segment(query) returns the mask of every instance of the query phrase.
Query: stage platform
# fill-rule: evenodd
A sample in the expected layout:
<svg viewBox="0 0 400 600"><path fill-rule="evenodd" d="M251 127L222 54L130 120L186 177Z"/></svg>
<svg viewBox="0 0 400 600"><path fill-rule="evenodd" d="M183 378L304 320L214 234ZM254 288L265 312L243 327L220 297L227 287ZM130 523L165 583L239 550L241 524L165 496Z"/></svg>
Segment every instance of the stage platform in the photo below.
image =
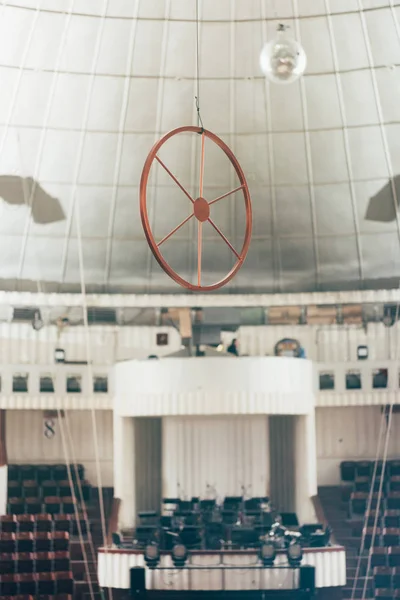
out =
<svg viewBox="0 0 400 600"><path fill-rule="evenodd" d="M154 569L146 568L146 586L148 590L211 591L293 590L299 588L299 570L291 568L288 564L285 552L278 552L273 568L263 567L258 558L258 553L254 550L244 550L202 551L191 551L184 568L179 569L174 566L170 554L162 553L158 567ZM130 569L136 566L145 567L143 551L122 549L110 549L100 548L98 555L98 573L99 583L102 588L130 589ZM316 588L336 588L346 585L346 564L345 549L341 546L332 546L324 548L304 549L302 565L311 565L316 567Z"/></svg>

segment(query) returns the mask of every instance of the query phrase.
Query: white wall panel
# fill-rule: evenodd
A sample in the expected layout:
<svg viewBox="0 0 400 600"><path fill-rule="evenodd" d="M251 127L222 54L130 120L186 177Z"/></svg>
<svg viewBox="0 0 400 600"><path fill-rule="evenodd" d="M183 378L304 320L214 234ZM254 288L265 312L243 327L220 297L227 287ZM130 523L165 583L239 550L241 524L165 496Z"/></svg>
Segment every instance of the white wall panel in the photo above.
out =
<svg viewBox="0 0 400 600"><path fill-rule="evenodd" d="M64 431L67 436L66 420L62 418L62 425L55 419L55 436L49 439L45 435L44 416L42 411L36 410L7 410L7 427L6 436L8 459L9 463L59 463L72 462L73 455L77 462L84 464L86 471L86 476L92 485L97 486L96 457L94 441L91 411L70 411L66 413L68 419L72 440L72 447L68 444L68 457L66 457L63 449L60 426L64 427ZM106 487L113 487L113 420L112 411L96 411L97 434L102 485Z"/></svg>
<svg viewBox="0 0 400 600"><path fill-rule="evenodd" d="M59 347L64 348L68 360L87 360L85 327L81 326L76 326L65 328L60 335L56 326L47 326L36 332L29 323L0 323L0 363L15 363L48 364L54 362L54 348ZM122 327L93 325L89 327L90 348L92 361L97 364L113 364L118 361L136 358L144 358L151 354L162 356L180 349L181 345L179 333L173 327L140 327L126 326ZM168 333L169 339L169 345L160 347L156 345L156 335L160 332Z"/></svg>
<svg viewBox="0 0 400 600"><path fill-rule="evenodd" d="M163 497L175 497L180 496L189 498L193 496L207 497L231 495L246 493L253 496L262 496L267 494L269 489L269 461L268 416L255 416L233 417L163 417L163 450L162 454L163 466Z"/></svg>
<svg viewBox="0 0 400 600"><path fill-rule="evenodd" d="M274 326L241 326L235 335L230 332L223 332L223 340L225 344L229 344L234 336L238 338L240 354L254 356L274 355L274 345L283 338L296 338L306 350L307 357L315 361L328 362L339 362L349 360L357 360L357 345L369 345L369 358L373 360L385 360L396 359L396 350L398 346L397 357L400 357L400 324L387 329L382 323L369 323L366 331L361 326L340 326L302 325L294 326L290 325Z"/></svg>
<svg viewBox="0 0 400 600"><path fill-rule="evenodd" d="M1 465L0 468L0 516L7 514L7 495L8 497L7 489L8 473L8 469L7 465Z"/></svg>
<svg viewBox="0 0 400 600"><path fill-rule="evenodd" d="M339 466L341 461L348 460L375 459L377 450L381 417L381 410L379 406L373 407L364 407L316 408L316 417L317 451L318 475L318 485L334 485L340 482ZM400 414L393 414L388 455L390 459L400 457Z"/></svg>

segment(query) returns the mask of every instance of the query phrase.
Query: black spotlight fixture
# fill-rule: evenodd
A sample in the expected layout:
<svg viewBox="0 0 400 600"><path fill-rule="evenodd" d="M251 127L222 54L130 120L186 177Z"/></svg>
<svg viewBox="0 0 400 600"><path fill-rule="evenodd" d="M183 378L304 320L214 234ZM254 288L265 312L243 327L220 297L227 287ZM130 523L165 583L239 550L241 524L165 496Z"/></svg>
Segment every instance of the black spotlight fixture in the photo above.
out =
<svg viewBox="0 0 400 600"><path fill-rule="evenodd" d="M54 352L54 358L56 363L65 363L65 353L64 349L60 348L56 348Z"/></svg>
<svg viewBox="0 0 400 600"><path fill-rule="evenodd" d="M287 553L288 561L291 567L299 567L302 561L303 555L303 551L301 546L299 542L294 542L289 545L287 549Z"/></svg>
<svg viewBox="0 0 400 600"><path fill-rule="evenodd" d="M188 556L187 548L181 543L177 543L173 546L172 551L172 559L175 566L175 567L182 568L184 566Z"/></svg>
<svg viewBox="0 0 400 600"><path fill-rule="evenodd" d="M273 566L276 556L276 551L274 545L272 541L264 541L260 547L259 556L264 566Z"/></svg>
<svg viewBox="0 0 400 600"><path fill-rule="evenodd" d="M44 324L44 322L41 316L41 314L39 310L37 311L35 311L34 316L32 322L32 326L35 331L39 331L43 328Z"/></svg>
<svg viewBox="0 0 400 600"><path fill-rule="evenodd" d="M158 544L154 542L147 545L146 545L144 554L145 560L147 566L152 569L156 567L159 562L160 558L160 552Z"/></svg>

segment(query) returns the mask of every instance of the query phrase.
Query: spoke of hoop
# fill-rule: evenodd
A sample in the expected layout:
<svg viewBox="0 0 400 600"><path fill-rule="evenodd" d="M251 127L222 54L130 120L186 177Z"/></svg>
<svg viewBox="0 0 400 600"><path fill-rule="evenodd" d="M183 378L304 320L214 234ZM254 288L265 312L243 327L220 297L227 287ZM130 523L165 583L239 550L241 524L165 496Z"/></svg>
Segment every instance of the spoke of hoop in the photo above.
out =
<svg viewBox="0 0 400 600"><path fill-rule="evenodd" d="M166 166L160 158L156 154L155 158L168 174L183 192L189 199L194 204L194 200L187 191L181 184L178 180Z"/></svg>
<svg viewBox="0 0 400 600"><path fill-rule="evenodd" d="M166 241L194 216L194 213L193 213L190 215L185 219L176 227L168 234L163 238L161 240L157 245L158 247Z"/></svg>
<svg viewBox="0 0 400 600"><path fill-rule="evenodd" d="M226 237L212 220L213 219L209 218L208 221L221 237L232 251L239 260L241 258L232 245Z"/></svg>
<svg viewBox="0 0 400 600"><path fill-rule="evenodd" d="M198 258L198 264L197 269L198 281L197 285L200 286L201 284L201 279L202 257L202 222L198 221L198 246L197 250Z"/></svg>
<svg viewBox="0 0 400 600"><path fill-rule="evenodd" d="M203 198L203 192L204 174L204 170L205 148L205 135L203 132L201 135L201 157L200 161L199 190L199 197Z"/></svg>
<svg viewBox="0 0 400 600"><path fill-rule="evenodd" d="M235 193L240 190L244 189L244 187L246 186L242 185L222 195L210 202L209 201L209 205L211 205L228 196Z"/></svg>

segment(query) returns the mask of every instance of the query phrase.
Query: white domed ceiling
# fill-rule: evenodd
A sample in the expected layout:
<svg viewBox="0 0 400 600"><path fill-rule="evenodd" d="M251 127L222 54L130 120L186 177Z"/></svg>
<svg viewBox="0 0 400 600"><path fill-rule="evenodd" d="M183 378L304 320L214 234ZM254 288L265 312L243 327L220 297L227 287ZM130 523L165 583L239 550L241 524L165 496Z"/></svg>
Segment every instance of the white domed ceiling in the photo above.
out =
<svg viewBox="0 0 400 600"><path fill-rule="evenodd" d="M399 222L396 187L400 170L400 8L391 0L200 0L200 105L204 126L220 136L234 151L246 174L253 201L254 221L253 240L244 266L225 292L277 292L371 288L398 286L400 271ZM78 236L81 232L84 275L88 291L175 292L183 291L163 273L147 247L139 216L139 182L144 161L155 140L172 128L196 124L196 0L11 0L0 7L0 289L36 290L38 280L47 291L78 291L80 287ZM259 69L259 55L264 42L272 38L278 22L284 22L305 48L309 64L304 78L290 86L267 84ZM156 238L161 239L188 215L188 200L161 167L153 169L149 190L151 221ZM191 194L198 193L199 137L181 136L162 150L161 158ZM183 276L196 279L196 227L193 219L164 245L165 256ZM205 227L203 245L204 284L210 283L229 272L234 256L215 230ZM210 200L234 188L237 182L222 155L206 144L205 197ZM244 224L242 196L235 194L215 205L214 221L236 248L241 246Z"/></svg>

